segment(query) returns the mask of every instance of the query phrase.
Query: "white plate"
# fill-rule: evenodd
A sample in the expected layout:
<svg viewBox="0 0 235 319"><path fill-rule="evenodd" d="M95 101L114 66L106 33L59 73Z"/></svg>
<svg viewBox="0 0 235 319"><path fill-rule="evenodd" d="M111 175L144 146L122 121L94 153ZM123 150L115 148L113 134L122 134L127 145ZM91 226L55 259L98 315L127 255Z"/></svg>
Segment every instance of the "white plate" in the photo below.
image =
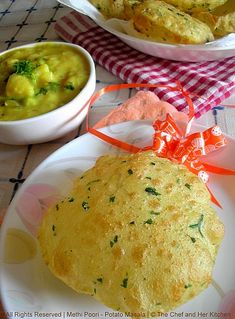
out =
<svg viewBox="0 0 235 319"><path fill-rule="evenodd" d="M115 19L111 19L104 23L100 21L95 21L98 25L107 31L115 35L131 47L139 51L150 55L155 57L159 57L165 59L186 62L201 62L218 60L230 57L235 56L235 34L231 34L227 36L216 41L201 45L195 45L171 44L155 42L143 39L133 36L126 34L125 31L128 30L128 26L125 26L126 22L121 20Z"/></svg>
<svg viewBox="0 0 235 319"><path fill-rule="evenodd" d="M153 56L171 60L190 62L200 62L217 60L235 56L235 32L229 35L214 41L201 45L185 45L169 44L154 42L138 38L136 36L130 35L126 26L126 21L114 19L105 20L98 10L87 0L56 0L59 2L83 14L88 16L102 28L115 35L131 47L139 51Z"/></svg>
<svg viewBox="0 0 235 319"><path fill-rule="evenodd" d="M94 165L96 158L104 153L116 153L121 152L97 138L89 134L85 134L61 148L49 157L32 173L19 190L9 208L1 230L0 255L0 274L1 296L4 307L13 317L17 317L16 312L24 312L24 318L37 318L39 313L42 318L53 318L51 313L67 317L88 318L87 311L93 316L116 318L113 311L100 304L91 297L78 294L58 280L52 275L44 264L40 255L37 242L33 235L41 217L42 211L52 202L65 195L75 176ZM178 318L177 314L183 313L182 318L186 318L186 313L192 313L196 319L202 316L197 313L202 312L207 313L207 318L218 318L213 312L223 311L229 314L230 310L228 304L235 301L235 256L234 252L235 234L235 176L226 176L212 175L210 179L210 186L213 192L222 205L224 210L216 209L225 226L225 236L217 258L213 274L214 281L212 285L197 297L175 310L169 317ZM142 146L150 145L153 131L149 121L133 121L119 124L103 129L103 131L119 139ZM209 160L228 168L235 168L235 140L228 138L228 145L210 156ZM70 316L67 312L71 312Z"/></svg>

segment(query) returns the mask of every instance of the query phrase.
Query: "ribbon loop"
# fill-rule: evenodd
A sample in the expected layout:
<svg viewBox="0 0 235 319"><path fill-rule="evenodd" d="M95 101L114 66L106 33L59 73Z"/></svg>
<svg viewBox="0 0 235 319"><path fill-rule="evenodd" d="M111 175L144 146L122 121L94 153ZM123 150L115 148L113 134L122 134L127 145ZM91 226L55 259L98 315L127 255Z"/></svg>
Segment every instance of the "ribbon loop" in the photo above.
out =
<svg viewBox="0 0 235 319"><path fill-rule="evenodd" d="M190 134L191 125L194 118L194 107L189 94L195 95L195 94L187 92L182 86L180 82L177 81L174 87L158 84L140 84L136 83L126 84L112 85L102 89L94 94L88 102L88 109L101 95L111 91L129 88L153 88L160 87L169 89L171 91L177 91L181 92L188 104L189 108L189 119L184 133L182 132L172 117L168 113L165 120L156 120L153 124L154 132L152 145L141 148L124 142L109 136L93 128L90 128L88 119L89 111L87 117L87 131L108 143L127 151L135 153L140 151L153 150L158 156L167 158L173 161L184 165L193 173L197 175L205 183L207 183L209 178L207 171L218 174L229 175L235 175L235 171L210 165L203 162L202 158L212 152L226 146L227 142L221 130L218 126L214 126L202 132L198 132ZM220 207L220 205L209 189L208 189L211 195L211 200Z"/></svg>

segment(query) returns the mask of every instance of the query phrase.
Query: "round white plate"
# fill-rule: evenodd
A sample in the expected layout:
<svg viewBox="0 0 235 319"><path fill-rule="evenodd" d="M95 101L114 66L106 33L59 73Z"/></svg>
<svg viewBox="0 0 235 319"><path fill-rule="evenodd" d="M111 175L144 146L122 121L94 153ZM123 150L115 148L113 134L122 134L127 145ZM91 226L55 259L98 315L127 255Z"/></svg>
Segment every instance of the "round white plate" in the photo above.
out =
<svg viewBox="0 0 235 319"><path fill-rule="evenodd" d="M65 195L72 184L73 179L84 171L93 166L97 157L106 153L119 153L119 150L89 134L85 134L58 150L44 161L30 176L21 187L10 206L1 229L0 256L0 277L1 299L5 309L11 318L19 318L21 312L25 318L54 318L55 316L65 318L87 318L91 317L108 318L124 317L124 315L107 308L89 296L78 294L54 277L47 268L40 255L38 244L34 235L41 218L43 212L52 202L56 202L60 197ZM171 318L187 318L189 313L193 318L201 318L205 312L205 318L219 318L216 313L220 312L227 314L226 318L234 318L229 316L235 303L235 256L234 252L235 234L235 176L228 176L210 175L210 188L223 207L222 210L215 207L225 226L225 236L217 258L213 274L214 281L211 286L197 297L167 315ZM119 124L102 129L108 134L120 139L143 146L150 145L153 131L151 124L146 121L133 121ZM209 160L218 165L229 168L235 169L235 140L228 138L228 145L210 156ZM155 314L149 314L150 318Z"/></svg>
<svg viewBox="0 0 235 319"><path fill-rule="evenodd" d="M131 47L141 52L148 54L152 56L170 60L186 62L200 62L213 61L235 56L235 33L231 34L225 37L209 43L197 45L172 44L164 43L157 42L139 38L135 36L124 33L121 29L125 29L125 21L120 20L116 19L110 19L109 22L104 23L103 21L96 20L96 23L101 27L107 31L113 34Z"/></svg>

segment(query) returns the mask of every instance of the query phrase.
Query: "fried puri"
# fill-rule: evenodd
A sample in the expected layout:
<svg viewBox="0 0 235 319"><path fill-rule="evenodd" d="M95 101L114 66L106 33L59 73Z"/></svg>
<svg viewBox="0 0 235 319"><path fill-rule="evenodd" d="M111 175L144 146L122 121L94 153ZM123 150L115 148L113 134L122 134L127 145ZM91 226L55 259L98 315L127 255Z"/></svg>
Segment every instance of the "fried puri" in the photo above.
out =
<svg viewBox="0 0 235 319"><path fill-rule="evenodd" d="M204 12L212 10L219 6L223 5L227 0L163 0L167 3L173 5L183 11L191 13L192 12Z"/></svg>
<svg viewBox="0 0 235 319"><path fill-rule="evenodd" d="M124 17L124 7L123 0L90 0L91 3L107 18L116 18L123 19Z"/></svg>
<svg viewBox="0 0 235 319"><path fill-rule="evenodd" d="M99 158L94 166L75 180L74 185L68 196L49 209L43 219L38 235L42 256L52 273L77 292L91 295L106 306L134 316L147 311L166 312L186 302L207 288L212 279L212 271L224 232L224 227L210 203L210 195L206 187L198 178L183 166L162 158L158 158L151 150L135 154L118 156L106 155Z"/></svg>
<svg viewBox="0 0 235 319"><path fill-rule="evenodd" d="M207 24L210 28L213 34L217 37L221 37L227 35L227 34L235 32L235 1L233 0L228 0L225 4L221 6L210 12L198 12L193 14L194 17L198 19Z"/></svg>
<svg viewBox="0 0 235 319"><path fill-rule="evenodd" d="M213 40L214 38L209 26L199 20L194 18L171 5L168 4L163 1L151 0L146 0L140 5L138 5L133 16L133 24L135 29L152 40L156 40L162 42L185 44L199 44L208 42Z"/></svg>

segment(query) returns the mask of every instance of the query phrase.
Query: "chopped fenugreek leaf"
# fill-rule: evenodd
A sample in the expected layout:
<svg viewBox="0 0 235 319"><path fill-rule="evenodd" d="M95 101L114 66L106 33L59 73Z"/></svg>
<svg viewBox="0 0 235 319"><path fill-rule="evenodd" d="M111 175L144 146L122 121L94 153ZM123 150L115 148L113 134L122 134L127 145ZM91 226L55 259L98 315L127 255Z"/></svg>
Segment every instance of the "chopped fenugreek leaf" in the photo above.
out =
<svg viewBox="0 0 235 319"><path fill-rule="evenodd" d="M118 242L118 237L116 234L115 237L114 236L113 240L110 241L110 244L111 248L112 248L114 244Z"/></svg>
<svg viewBox="0 0 235 319"><path fill-rule="evenodd" d="M56 209L58 212L59 208L59 205L57 203L56 205Z"/></svg>
<svg viewBox="0 0 235 319"><path fill-rule="evenodd" d="M135 224L135 221L133 221L128 224L133 225Z"/></svg>
<svg viewBox="0 0 235 319"><path fill-rule="evenodd" d="M187 187L190 191L192 186L193 185L191 185L187 183L186 182L185 187Z"/></svg>
<svg viewBox="0 0 235 319"><path fill-rule="evenodd" d="M116 234L113 240L115 244L118 240L118 236Z"/></svg>
<svg viewBox="0 0 235 319"><path fill-rule="evenodd" d="M149 163L152 165L156 165L156 163L152 162Z"/></svg>
<svg viewBox="0 0 235 319"><path fill-rule="evenodd" d="M115 200L115 196L110 196L109 201L110 202L114 202Z"/></svg>
<svg viewBox="0 0 235 319"><path fill-rule="evenodd" d="M196 241L197 240L193 237L190 237L191 240L194 244Z"/></svg>
<svg viewBox="0 0 235 319"><path fill-rule="evenodd" d="M103 283L103 278L101 277L99 278L97 278L97 280L99 283Z"/></svg>
<svg viewBox="0 0 235 319"><path fill-rule="evenodd" d="M160 215L160 213L158 212L150 211L150 214L153 215Z"/></svg>
<svg viewBox="0 0 235 319"><path fill-rule="evenodd" d="M152 178L148 176L144 178L151 180Z"/></svg>
<svg viewBox="0 0 235 319"><path fill-rule="evenodd" d="M192 285L190 284L186 285L183 287L186 289L192 287Z"/></svg>
<svg viewBox="0 0 235 319"><path fill-rule="evenodd" d="M200 218L197 224L193 224L188 226L193 229L197 228L201 236L204 237L202 233L202 225L204 217L204 216L205 215L201 214Z"/></svg>
<svg viewBox="0 0 235 319"><path fill-rule="evenodd" d="M87 186L89 186L89 185L100 181L100 179L95 179L97 180L93 180L87 183Z"/></svg>
<svg viewBox="0 0 235 319"><path fill-rule="evenodd" d="M90 208L88 204L88 202L84 201L82 202L82 206L84 210L88 210Z"/></svg>
<svg viewBox="0 0 235 319"><path fill-rule="evenodd" d="M54 225L52 225L53 236L56 236L56 226Z"/></svg>
<svg viewBox="0 0 235 319"><path fill-rule="evenodd" d="M176 182L179 183L180 182L180 178L177 178Z"/></svg>
<svg viewBox="0 0 235 319"><path fill-rule="evenodd" d="M128 169L128 174L131 175L133 174L133 170L132 169Z"/></svg>
<svg viewBox="0 0 235 319"><path fill-rule="evenodd" d="M121 287L126 288L127 288L128 284L128 278L124 278L122 282Z"/></svg>
<svg viewBox="0 0 235 319"><path fill-rule="evenodd" d="M93 292L94 290L94 294L96 294L96 288L94 288Z"/></svg>
<svg viewBox="0 0 235 319"><path fill-rule="evenodd" d="M151 219L149 219L145 221L144 224L150 224L148 225L153 224L153 220Z"/></svg>
<svg viewBox="0 0 235 319"><path fill-rule="evenodd" d="M160 194L160 193L156 191L157 190L153 187L146 187L145 190L145 192L149 193L149 194L157 196L162 194Z"/></svg>
<svg viewBox="0 0 235 319"><path fill-rule="evenodd" d="M74 198L70 197L72 198L69 198L68 202L73 202L74 200Z"/></svg>

